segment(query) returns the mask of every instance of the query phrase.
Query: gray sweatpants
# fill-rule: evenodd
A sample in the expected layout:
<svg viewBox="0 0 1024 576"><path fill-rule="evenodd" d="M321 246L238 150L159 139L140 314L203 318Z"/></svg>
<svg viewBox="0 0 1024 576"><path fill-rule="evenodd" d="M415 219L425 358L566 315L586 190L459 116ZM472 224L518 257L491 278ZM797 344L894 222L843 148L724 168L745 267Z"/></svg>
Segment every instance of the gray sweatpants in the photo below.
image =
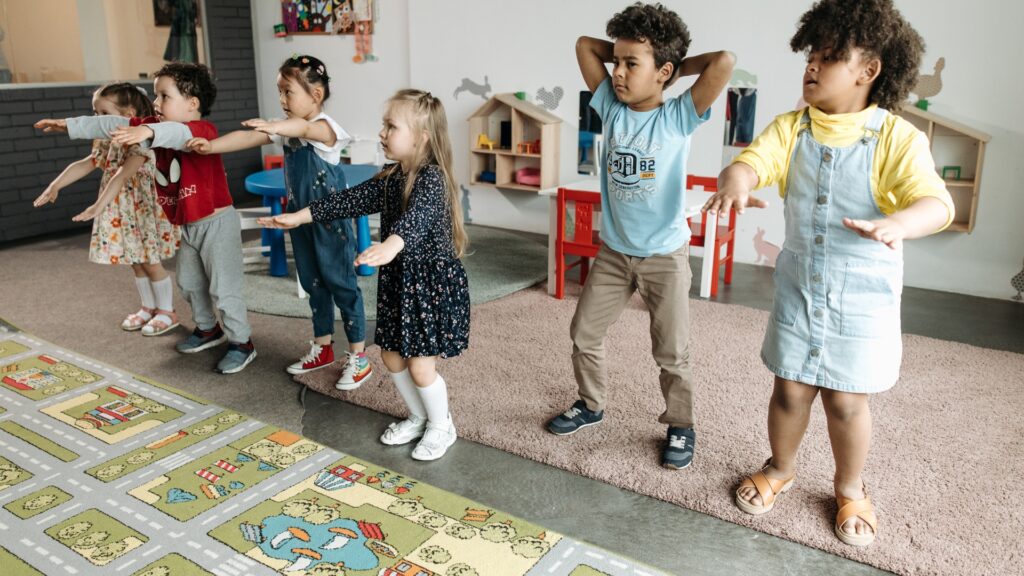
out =
<svg viewBox="0 0 1024 576"><path fill-rule="evenodd" d="M247 311L243 295L243 261L239 217L233 207L228 207L219 214L200 221L181 226L181 244L177 254L177 283L182 293L191 306L193 321L202 330L210 330L218 322L215 311L219 311L224 331L232 343L245 343L250 339L251 328L247 320Z"/></svg>

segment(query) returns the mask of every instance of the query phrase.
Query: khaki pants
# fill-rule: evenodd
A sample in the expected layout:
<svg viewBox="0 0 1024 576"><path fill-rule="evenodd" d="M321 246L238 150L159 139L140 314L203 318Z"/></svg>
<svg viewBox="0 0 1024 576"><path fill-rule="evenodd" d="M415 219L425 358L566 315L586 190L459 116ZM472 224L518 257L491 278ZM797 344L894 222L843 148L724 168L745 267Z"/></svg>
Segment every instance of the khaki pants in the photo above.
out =
<svg viewBox="0 0 1024 576"><path fill-rule="evenodd" d="M660 383L667 407L658 422L680 427L694 427L693 402L694 387L689 358L689 311L688 302L691 279L687 245L672 253L644 258L630 256L616 252L605 245L600 249L581 295L571 324L570 335L573 342L573 365L580 396L591 410L603 410L607 401L604 339L608 329L619 317L634 291L638 291L650 311L653 358L660 368Z"/></svg>

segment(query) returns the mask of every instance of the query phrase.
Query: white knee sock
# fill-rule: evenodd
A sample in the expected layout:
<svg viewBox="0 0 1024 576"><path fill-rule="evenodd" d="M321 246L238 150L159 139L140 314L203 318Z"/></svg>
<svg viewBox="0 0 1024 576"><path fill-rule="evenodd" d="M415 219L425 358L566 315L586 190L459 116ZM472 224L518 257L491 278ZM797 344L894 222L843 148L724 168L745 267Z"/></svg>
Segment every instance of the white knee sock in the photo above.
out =
<svg viewBox="0 0 1024 576"><path fill-rule="evenodd" d="M167 311L173 311L173 288L169 275L162 280L150 283L155 297L156 308Z"/></svg>
<svg viewBox="0 0 1024 576"><path fill-rule="evenodd" d="M409 409L411 415L420 420L427 419L427 414L424 405L410 374L407 368L399 372L392 372L391 376L400 395Z"/></svg>
<svg viewBox="0 0 1024 576"><path fill-rule="evenodd" d="M447 424L449 413L448 398L446 384L443 378L438 374L436 379L433 383L426 387L417 388L418 392L426 411L428 422L439 425L443 424Z"/></svg>
<svg viewBox="0 0 1024 576"><path fill-rule="evenodd" d="M152 309L156 306L154 294L148 277L135 277L135 282L141 298L141 302L143 307Z"/></svg>

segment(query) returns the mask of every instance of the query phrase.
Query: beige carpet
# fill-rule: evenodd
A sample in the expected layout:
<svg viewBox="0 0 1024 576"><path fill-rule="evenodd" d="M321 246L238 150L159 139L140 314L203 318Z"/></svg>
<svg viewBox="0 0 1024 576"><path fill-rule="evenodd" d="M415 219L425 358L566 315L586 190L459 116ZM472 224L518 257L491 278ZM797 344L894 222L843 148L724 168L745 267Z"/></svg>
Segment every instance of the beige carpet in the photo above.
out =
<svg viewBox="0 0 1024 576"><path fill-rule="evenodd" d="M575 294L560 302L546 295L543 285L474 307L469 352L440 366L448 382L455 421L462 437L898 573L976 575L1019 573L1024 562L1024 515L1022 511L1024 466L1024 356L912 335L905 336L903 378L892 391L873 397L874 438L865 476L881 521L878 541L865 550L839 544L831 530L835 510L831 481L833 465L820 403L816 408L801 454L797 483L769 515L755 518L736 510L731 494L740 476L755 470L769 454L765 425L772 378L757 358L768 313L743 307L692 300L692 355L699 387L697 455L690 469L676 472L660 469L657 458L665 429L655 420L664 407L650 350L647 312L637 298L624 313L607 341L611 392L605 423L570 437L556 437L543 430L544 422L576 399L567 329L576 304ZM338 375L332 368L298 377L313 388L383 412L398 413L400 404L389 379L378 379L353 393L337 393L331 386ZM377 348L373 348L378 373L383 372Z"/></svg>

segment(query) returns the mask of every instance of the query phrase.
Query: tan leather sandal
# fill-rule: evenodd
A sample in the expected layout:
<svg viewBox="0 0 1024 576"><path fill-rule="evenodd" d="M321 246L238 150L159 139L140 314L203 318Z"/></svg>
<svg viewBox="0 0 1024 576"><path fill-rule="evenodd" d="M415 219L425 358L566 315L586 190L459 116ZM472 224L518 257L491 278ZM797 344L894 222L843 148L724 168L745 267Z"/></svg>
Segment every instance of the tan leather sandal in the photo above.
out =
<svg viewBox="0 0 1024 576"><path fill-rule="evenodd" d="M763 471L772 463L770 457L765 463L761 470L745 478L735 492L735 502L738 508L748 514L757 515L763 514L772 510L778 495L789 490L795 479L795 475L785 480L770 479ZM756 505L741 496L741 489L754 487L762 501L762 505Z"/></svg>
<svg viewBox="0 0 1024 576"><path fill-rule="evenodd" d="M835 535L844 543L853 546L866 546L872 544L876 537L878 520L872 502L865 489L865 498L857 500L837 496L838 511L836 517L834 528ZM842 525L854 518L859 518L871 528L870 534L858 534L845 531Z"/></svg>

